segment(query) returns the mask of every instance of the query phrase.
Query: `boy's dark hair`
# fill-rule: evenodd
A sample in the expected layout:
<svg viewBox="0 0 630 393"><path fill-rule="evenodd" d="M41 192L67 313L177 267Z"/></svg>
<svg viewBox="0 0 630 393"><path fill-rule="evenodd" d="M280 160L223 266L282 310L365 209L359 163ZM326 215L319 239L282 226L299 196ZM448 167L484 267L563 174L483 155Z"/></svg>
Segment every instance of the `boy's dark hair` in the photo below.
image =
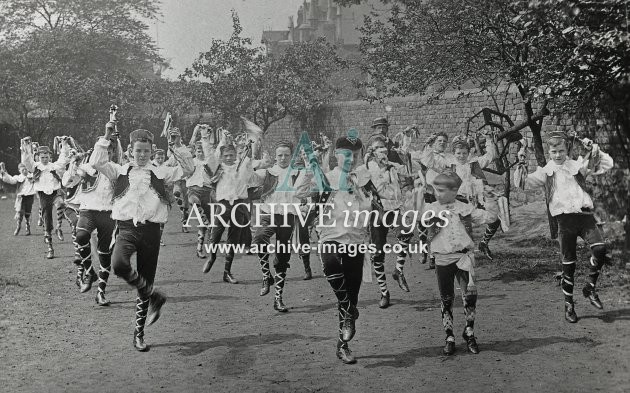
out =
<svg viewBox="0 0 630 393"><path fill-rule="evenodd" d="M559 131L553 131L555 132L551 132L546 135L546 143L551 146L557 146L562 142L560 141L564 142L565 145L568 149L569 145L569 138L567 134L563 132Z"/></svg>
<svg viewBox="0 0 630 393"><path fill-rule="evenodd" d="M559 136L552 136L554 137L549 137L546 142L548 146L552 146L553 147L561 145L559 144L564 144L567 149L569 148L569 143L567 139Z"/></svg>
<svg viewBox="0 0 630 393"><path fill-rule="evenodd" d="M469 152L471 148L467 141L463 139L457 139L452 142L452 150L454 153L456 149L465 149Z"/></svg>
<svg viewBox="0 0 630 393"><path fill-rule="evenodd" d="M224 145L220 147L220 153L221 155L225 153L226 151L230 151L230 150L235 152L236 154L236 147L232 144L227 144L229 145Z"/></svg>
<svg viewBox="0 0 630 393"><path fill-rule="evenodd" d="M277 151L278 148L289 148L290 151L293 152L293 145L290 141L286 140L282 140L278 142L277 142L274 148L274 152Z"/></svg>
<svg viewBox="0 0 630 393"><path fill-rule="evenodd" d="M435 139L436 139L441 136L445 138L447 142L449 138L448 136L445 132L439 131L441 132L434 133Z"/></svg>
<svg viewBox="0 0 630 393"><path fill-rule="evenodd" d="M386 147L387 145L387 139L384 135L380 134L376 134L372 136L371 136L368 143L368 146L372 146L376 143L383 143Z"/></svg>
<svg viewBox="0 0 630 393"><path fill-rule="evenodd" d="M458 190L462 183L461 178L455 172L451 171L447 171L437 175L433 181L434 185L447 187L449 189L454 190Z"/></svg>

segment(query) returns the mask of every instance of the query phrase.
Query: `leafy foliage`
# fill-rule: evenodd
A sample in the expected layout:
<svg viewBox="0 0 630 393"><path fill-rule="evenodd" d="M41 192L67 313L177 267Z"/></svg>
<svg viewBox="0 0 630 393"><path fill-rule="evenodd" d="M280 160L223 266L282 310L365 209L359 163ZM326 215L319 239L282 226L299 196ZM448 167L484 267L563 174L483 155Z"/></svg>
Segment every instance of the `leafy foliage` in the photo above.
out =
<svg viewBox="0 0 630 393"><path fill-rule="evenodd" d="M616 148L626 159L626 165L630 166L630 37L628 31L628 1L619 0L583 1L569 0L549 1L530 1L529 8L518 17L520 23L533 34L537 33L534 45L542 51L546 48L553 48L544 67L540 67L535 76L535 82L538 87L536 94L555 100L558 110L569 111L583 118L606 118L612 122L612 134L617 142L610 147Z"/></svg>
<svg viewBox="0 0 630 393"><path fill-rule="evenodd" d="M159 1L153 0L0 0L0 10L4 22L0 27L0 105L3 118L20 137L29 135L42 143L49 143L53 135L73 135L81 142L91 145L93 136L99 133L108 116L108 106L113 103L120 105L123 120L136 125L142 120L144 126L148 127L159 107L174 105L171 111L180 111L185 105L180 84L159 79L153 72L153 64L161 61L153 42L146 33L147 27L145 21L157 17L159 10Z"/></svg>
<svg viewBox="0 0 630 393"><path fill-rule="evenodd" d="M544 62L545 54L532 48L530 36L522 29L515 18L527 9L527 2L508 2L501 0L471 0L464 2L453 0L429 0L423 1L399 0L393 2L386 19L373 15L367 18L362 28L361 49L365 59L363 69L371 78L372 100L385 96L417 94L431 94L438 96L447 90L460 89L466 84L471 84L489 92L503 82L517 87L524 103L524 109L533 137L533 145L538 163L543 165L546 161L542 144L541 123L531 120L534 115L534 77L537 64Z"/></svg>
<svg viewBox="0 0 630 393"><path fill-rule="evenodd" d="M312 111L333 99L339 90L331 82L331 77L338 71L346 66L345 61L338 56L335 47L322 39L290 45L281 53L273 56L268 54L261 48L253 46L250 39L241 37L242 29L237 15L233 13L233 33L228 40L213 39L209 50L202 54L181 77L195 86L192 99L200 107L218 113L222 122L228 123L245 114L265 131L275 122L291 115L299 119L307 117Z"/></svg>

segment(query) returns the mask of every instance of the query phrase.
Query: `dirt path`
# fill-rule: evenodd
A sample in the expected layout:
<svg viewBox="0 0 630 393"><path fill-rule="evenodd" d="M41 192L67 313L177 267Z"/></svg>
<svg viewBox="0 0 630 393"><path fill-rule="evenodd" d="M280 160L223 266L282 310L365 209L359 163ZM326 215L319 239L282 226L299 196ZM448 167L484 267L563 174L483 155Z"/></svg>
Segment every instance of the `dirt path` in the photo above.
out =
<svg viewBox="0 0 630 393"><path fill-rule="evenodd" d="M201 274L201 262L194 257L194 234L181 234L174 219L167 226L156 282L170 297L161 320L146 331L146 340L152 347L148 353L137 353L132 346L135 295L119 278L111 276L108 295L113 304L103 309L94 304L95 288L87 294L79 294L74 284L71 241L56 242L57 259L44 260L45 247L38 227L32 237L12 237L12 200L0 201L0 248L0 391L103 391L128 392L151 391L278 391L282 392L345 391L382 392L428 391L490 392L495 391L615 392L630 391L630 292L622 271L610 270L601 276L604 311L599 312L578 296L579 323L572 325L563 321L562 294L552 279L559 253L546 242L498 239L492 244L500 262L478 261L479 301L476 330L482 353L468 356L460 338L456 357L441 357L443 338L435 276L415 259L405 268L412 292L402 293L388 275L393 306L385 310L378 309L378 285L364 282L360 298L356 337L350 345L359 363L348 367L335 358L336 309L333 294L321 273L319 262L314 263L315 280L301 281L303 269L294 257L284 298L291 311L283 316L272 310L272 295L258 297L260 275L257 260L250 255L236 260L233 272L242 283L232 286L221 282L222 265L218 262L209 275ZM456 331L463 329L462 309L458 303L455 313ZM522 234L531 224L515 227L513 234ZM392 255L386 272L393 270ZM583 283L583 270L576 281Z"/></svg>

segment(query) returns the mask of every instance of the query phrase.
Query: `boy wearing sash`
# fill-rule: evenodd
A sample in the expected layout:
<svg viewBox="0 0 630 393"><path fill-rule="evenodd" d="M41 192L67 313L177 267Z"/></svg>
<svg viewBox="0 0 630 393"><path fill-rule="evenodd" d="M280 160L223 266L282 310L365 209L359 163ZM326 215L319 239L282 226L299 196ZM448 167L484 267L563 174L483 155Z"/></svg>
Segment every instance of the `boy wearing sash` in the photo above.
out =
<svg viewBox="0 0 630 393"><path fill-rule="evenodd" d="M488 194L486 206L487 210L479 209L474 205L456 200L457 194L462 182L458 175L453 172L447 171L436 176L432 182L436 201L427 205L424 210L423 217L428 212L433 212L434 217L430 222L428 237L432 254L435 259L437 280L441 301L441 312L443 327L446 334L446 341L443 351L444 355L452 355L455 351L455 340L453 330L453 315L452 310L454 298L454 281L457 280L462 292L462 296L466 325L462 335L467 344L468 351L476 355L479 351L474 332L474 327L477 297L477 289L474 279L474 243L472 237L472 226L496 221L498 210L497 202Z"/></svg>

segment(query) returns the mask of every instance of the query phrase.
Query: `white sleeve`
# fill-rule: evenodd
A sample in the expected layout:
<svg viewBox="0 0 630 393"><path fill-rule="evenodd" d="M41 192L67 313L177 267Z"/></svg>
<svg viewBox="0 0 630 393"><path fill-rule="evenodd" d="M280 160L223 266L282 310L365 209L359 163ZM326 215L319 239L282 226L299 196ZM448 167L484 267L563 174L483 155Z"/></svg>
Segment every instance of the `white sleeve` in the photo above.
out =
<svg viewBox="0 0 630 393"><path fill-rule="evenodd" d="M111 142L102 137L95 143L92 155L90 159L90 163L93 167L95 169L113 181L117 179L122 167L115 163L109 161L108 148Z"/></svg>

